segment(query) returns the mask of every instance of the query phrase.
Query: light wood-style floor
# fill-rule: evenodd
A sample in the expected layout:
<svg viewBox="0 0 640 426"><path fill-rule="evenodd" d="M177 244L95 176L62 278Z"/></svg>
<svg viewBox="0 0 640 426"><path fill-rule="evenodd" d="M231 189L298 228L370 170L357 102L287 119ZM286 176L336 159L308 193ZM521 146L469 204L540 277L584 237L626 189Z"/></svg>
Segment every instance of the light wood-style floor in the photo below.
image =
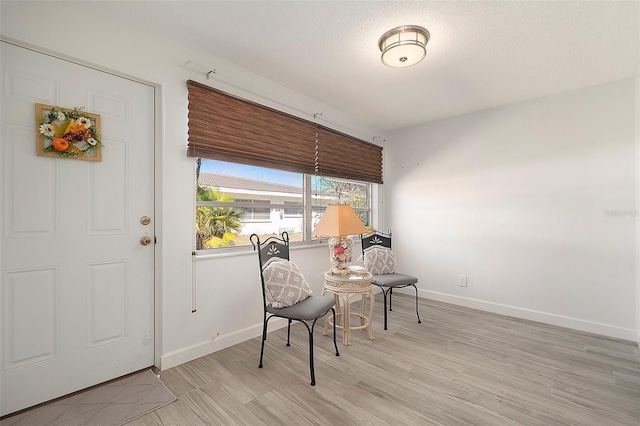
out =
<svg viewBox="0 0 640 426"><path fill-rule="evenodd" d="M270 333L266 343L264 368L257 369L261 341L257 338L162 372L161 379L178 398L176 402L135 421L129 425L423 425L435 424L456 425L640 425L640 351L637 344L421 299L420 303L421 325L416 321L413 297L394 294L394 311L389 314L389 331L382 330L382 297L376 297L374 328L375 340L369 342L364 331L352 332L351 345L345 347L339 340L340 357L335 357L331 336L322 337L322 327L316 328L316 387L310 387L306 331L300 324L292 328L292 347L285 347L286 328Z"/></svg>

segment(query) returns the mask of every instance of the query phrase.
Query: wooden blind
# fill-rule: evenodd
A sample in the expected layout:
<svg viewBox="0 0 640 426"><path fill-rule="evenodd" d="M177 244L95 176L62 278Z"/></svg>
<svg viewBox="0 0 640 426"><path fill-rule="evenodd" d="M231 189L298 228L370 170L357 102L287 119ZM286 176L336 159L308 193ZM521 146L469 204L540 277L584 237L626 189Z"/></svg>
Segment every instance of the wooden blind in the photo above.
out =
<svg viewBox="0 0 640 426"><path fill-rule="evenodd" d="M314 174L317 166L318 173L324 176L382 183L382 148L274 109L239 98L194 81L187 81L189 106L188 119L188 156L206 158L273 168L301 173ZM316 159L316 140L318 144Z"/></svg>
<svg viewBox="0 0 640 426"><path fill-rule="evenodd" d="M327 176L378 183L383 183L382 174L382 147L378 146L320 126L317 130L318 138L318 175Z"/></svg>

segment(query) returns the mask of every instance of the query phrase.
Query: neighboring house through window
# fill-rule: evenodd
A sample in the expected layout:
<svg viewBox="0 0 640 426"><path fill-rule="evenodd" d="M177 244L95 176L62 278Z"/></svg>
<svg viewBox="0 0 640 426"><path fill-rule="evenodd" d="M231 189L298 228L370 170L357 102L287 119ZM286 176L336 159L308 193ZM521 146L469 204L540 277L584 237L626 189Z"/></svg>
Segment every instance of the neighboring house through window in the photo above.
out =
<svg viewBox="0 0 640 426"><path fill-rule="evenodd" d="M270 208L264 207L243 207L244 212L242 218L245 221L271 221L271 213ZM238 203L243 205L247 204L254 204L259 205L270 204L269 200L240 199L239 199L233 200Z"/></svg>

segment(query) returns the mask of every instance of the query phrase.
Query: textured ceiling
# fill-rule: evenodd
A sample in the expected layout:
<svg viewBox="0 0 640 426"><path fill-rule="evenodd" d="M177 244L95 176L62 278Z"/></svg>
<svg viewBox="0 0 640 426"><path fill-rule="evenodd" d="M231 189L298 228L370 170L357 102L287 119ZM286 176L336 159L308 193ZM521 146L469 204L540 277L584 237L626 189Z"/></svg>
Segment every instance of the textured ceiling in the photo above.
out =
<svg viewBox="0 0 640 426"><path fill-rule="evenodd" d="M97 14L116 16L121 21L195 47L346 113L364 124L383 130L390 130L442 118L635 76L640 62L639 25L640 17L638 1L568 2L456 2L352 2L348 1L276 2L115 2L93 3L91 7ZM381 33L405 23L425 26L432 33L425 60L414 67L394 69L382 65L377 43Z"/></svg>

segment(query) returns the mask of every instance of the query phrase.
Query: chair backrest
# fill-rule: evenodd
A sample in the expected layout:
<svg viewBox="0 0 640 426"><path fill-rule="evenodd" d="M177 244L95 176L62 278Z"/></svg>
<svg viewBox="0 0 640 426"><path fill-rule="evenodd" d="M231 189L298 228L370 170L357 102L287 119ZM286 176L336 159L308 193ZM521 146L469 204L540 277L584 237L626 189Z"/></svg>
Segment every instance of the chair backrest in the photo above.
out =
<svg viewBox="0 0 640 426"><path fill-rule="evenodd" d="M369 234L361 235L362 250L363 254L368 249L372 247L383 247L391 250L391 234L390 229L388 233L384 233L379 231L375 231Z"/></svg>
<svg viewBox="0 0 640 426"><path fill-rule="evenodd" d="M254 249L258 251L258 256L262 291L264 306L268 305L267 304L263 271L268 264L274 259L290 260L289 255L289 238L288 234L285 230L280 237L271 236L267 238L262 242L257 234L253 234L249 237Z"/></svg>

